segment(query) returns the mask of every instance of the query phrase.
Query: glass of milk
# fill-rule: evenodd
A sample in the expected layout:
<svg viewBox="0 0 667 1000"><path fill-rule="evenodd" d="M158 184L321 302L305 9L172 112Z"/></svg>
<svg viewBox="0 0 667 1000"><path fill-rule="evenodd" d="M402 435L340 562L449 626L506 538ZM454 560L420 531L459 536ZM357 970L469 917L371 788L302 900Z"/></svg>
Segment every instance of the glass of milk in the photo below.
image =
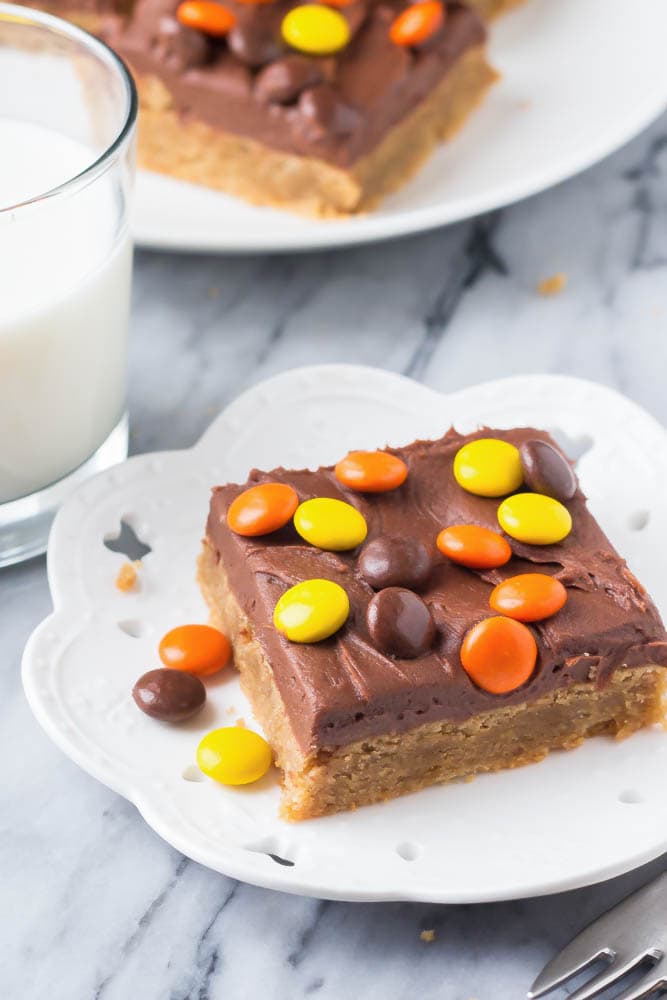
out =
<svg viewBox="0 0 667 1000"><path fill-rule="evenodd" d="M49 525L58 506L77 482L125 458L127 453L126 358L132 255L128 216L134 169L136 91L126 67L112 51L88 34L56 18L22 7L0 3L0 567L44 551Z"/></svg>

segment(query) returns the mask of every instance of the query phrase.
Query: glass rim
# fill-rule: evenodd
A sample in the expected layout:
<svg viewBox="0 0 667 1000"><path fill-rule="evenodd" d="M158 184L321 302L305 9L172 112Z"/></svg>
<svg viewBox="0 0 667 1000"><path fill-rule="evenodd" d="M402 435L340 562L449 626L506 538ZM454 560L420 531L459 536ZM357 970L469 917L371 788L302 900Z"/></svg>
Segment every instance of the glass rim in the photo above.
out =
<svg viewBox="0 0 667 1000"><path fill-rule="evenodd" d="M56 16L34 9L0 1L0 23L20 23L41 27L61 36L65 36L85 46L97 59L114 69L123 82L126 99L126 108L124 118L115 137L102 153L78 173L54 187L11 205L0 207L0 220L9 213L14 214L24 209L84 187L102 175L112 164L129 141L136 123L138 110L138 100L136 86L127 65L115 51L103 41L81 28Z"/></svg>

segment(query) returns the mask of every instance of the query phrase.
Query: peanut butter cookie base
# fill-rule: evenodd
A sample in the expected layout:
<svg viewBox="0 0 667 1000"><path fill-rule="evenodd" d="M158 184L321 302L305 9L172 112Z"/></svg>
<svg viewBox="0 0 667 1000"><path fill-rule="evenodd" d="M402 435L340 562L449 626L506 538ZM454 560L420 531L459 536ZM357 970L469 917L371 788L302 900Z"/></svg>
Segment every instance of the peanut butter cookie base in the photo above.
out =
<svg viewBox="0 0 667 1000"><path fill-rule="evenodd" d="M478 11L481 16L488 20L495 18L523 4L526 0L467 0L469 6Z"/></svg>
<svg viewBox="0 0 667 1000"><path fill-rule="evenodd" d="M45 2L33 2L29 0L22 5L48 13L61 18L90 33L96 35L100 34L103 25L104 17L99 11L79 8L74 2L72 7L63 7Z"/></svg>
<svg viewBox="0 0 667 1000"><path fill-rule="evenodd" d="M487 64L482 47L470 50L448 74L438 88L405 119L391 130L372 152L358 161L348 170L317 159L290 154L269 148L250 138L223 132L199 120L183 120L173 105L169 92L157 76L142 76L138 80L141 109L139 121L139 163L144 168L221 190L256 204L291 210L308 216L327 217L343 216L371 209L386 195L401 186L413 175L439 142L455 134L496 79L496 72Z"/></svg>
<svg viewBox="0 0 667 1000"><path fill-rule="evenodd" d="M599 690L594 683L577 683L521 705L505 706L473 717L462 723L428 722L406 733L385 735L352 743L333 750L304 753L296 742L273 677L272 670L252 632L252 626L230 590L225 570L212 547L205 541L200 559L198 581L211 613L211 624L225 632L233 643L235 665L240 674L243 689L275 753L276 763L283 772L282 816L289 820L307 819L397 797L408 792L480 773L515 767L540 760L551 750L573 748L589 737L602 734L624 737L643 727L663 721L666 691L666 670L653 666L616 670L608 686Z"/></svg>

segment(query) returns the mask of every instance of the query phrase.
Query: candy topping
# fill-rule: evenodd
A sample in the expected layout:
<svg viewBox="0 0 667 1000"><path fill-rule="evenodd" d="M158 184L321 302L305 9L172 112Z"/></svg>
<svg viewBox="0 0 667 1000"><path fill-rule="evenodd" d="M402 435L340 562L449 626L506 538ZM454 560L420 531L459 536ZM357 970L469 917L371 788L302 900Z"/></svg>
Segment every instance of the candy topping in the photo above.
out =
<svg viewBox="0 0 667 1000"><path fill-rule="evenodd" d="M294 515L294 526L301 537L311 544L319 548L331 551L344 551L357 547L365 540L367 533L367 524L362 514L352 505L338 499L323 497L308 500L299 505Z"/></svg>
<svg viewBox="0 0 667 1000"><path fill-rule="evenodd" d="M504 581L495 587L490 596L490 605L493 610L514 619L524 622L539 621L550 617L560 611L567 601L567 590L560 581L549 575L540 573L528 573L515 576Z"/></svg>
<svg viewBox="0 0 667 1000"><path fill-rule="evenodd" d="M335 474L338 480L348 488L362 492L377 493L390 491L402 485L408 474L408 468L400 458L387 452L379 451L359 451L351 452L335 466Z"/></svg>
<svg viewBox="0 0 667 1000"><path fill-rule="evenodd" d="M166 667L198 676L208 676L224 668L228 662L231 654L231 646L226 636L216 629L206 625L193 624L176 627L165 634L159 644L159 656Z"/></svg>
<svg viewBox="0 0 667 1000"><path fill-rule="evenodd" d="M265 775L272 763L272 754L269 744L257 732L238 726L215 729L204 736L197 749L196 756L198 766L206 775L223 784L230 785L244 785L258 780Z"/></svg>
<svg viewBox="0 0 667 1000"><path fill-rule="evenodd" d="M430 610L421 598L412 591L397 587L388 587L374 595L367 607L366 620L370 636L375 646L384 653L401 658L415 658L427 652L431 647L435 638L436 628Z"/></svg>
<svg viewBox="0 0 667 1000"><path fill-rule="evenodd" d="M184 0L178 6L176 14L178 21L185 26L215 37L225 37L236 23L235 15L227 8L213 0Z"/></svg>
<svg viewBox="0 0 667 1000"><path fill-rule="evenodd" d="M384 535L376 538L365 545L358 559L358 570L363 579L375 589L400 586L416 589L424 585L429 577L432 566L431 556L427 548L416 539L403 536L390 536Z"/></svg>
<svg viewBox="0 0 667 1000"><path fill-rule="evenodd" d="M292 8L284 17L282 23L282 36L286 43L296 50L315 55L326 55L335 53L346 46L350 39L350 30L347 20L338 11L324 5L308 3Z"/></svg>
<svg viewBox="0 0 667 1000"><path fill-rule="evenodd" d="M286 525L298 507L298 495L292 487L286 484L269 482L260 484L244 491L232 501L227 512L227 523L231 530L240 535L248 537L260 536L278 530Z"/></svg>
<svg viewBox="0 0 667 1000"><path fill-rule="evenodd" d="M514 492L520 487L523 480L523 473L519 450L513 445L500 439L482 438L467 443L460 448L454 459L454 475L459 485L468 492L485 497L500 497Z"/></svg>
<svg viewBox="0 0 667 1000"><path fill-rule="evenodd" d="M561 453L548 442L537 439L523 442L520 449L525 484L531 490L561 501L569 500L575 495L577 488L576 477L569 463Z"/></svg>
<svg viewBox="0 0 667 1000"><path fill-rule="evenodd" d="M193 716L203 707L206 697L206 690L201 680L196 676L180 671L163 668L157 668L144 673L135 684L132 691L132 696L139 709L146 714L161 721L172 722L180 722Z"/></svg>
<svg viewBox="0 0 667 1000"><path fill-rule="evenodd" d="M311 643L326 639L340 629L349 615L349 601L346 591L339 585L332 581L324 579L310 579L297 584L286 591L276 604L273 617L274 626L292 642Z"/></svg>
<svg viewBox="0 0 667 1000"><path fill-rule="evenodd" d="M570 533L572 526L572 519L568 510L558 501L545 495L534 493L522 493L509 497L500 504L497 515L500 526L511 537L526 544L541 545L555 544L561 541Z"/></svg>
<svg viewBox="0 0 667 1000"><path fill-rule="evenodd" d="M500 616L483 619L466 634L461 649L461 662L465 671L478 687L493 694L506 694L522 686L534 672L538 652L535 638L527 626L511 618Z"/></svg>
<svg viewBox="0 0 667 1000"><path fill-rule="evenodd" d="M476 525L453 525L439 532L436 543L440 552L454 562L472 569L490 569L499 567L507 563L512 555L511 547L503 536L490 529Z"/></svg>
<svg viewBox="0 0 667 1000"><path fill-rule="evenodd" d="M261 102L272 104L287 104L296 100L303 91L322 83L323 74L318 60L294 53L291 53L269 64L258 75L255 81L255 94Z"/></svg>
<svg viewBox="0 0 667 1000"><path fill-rule="evenodd" d="M434 36L441 28L445 19L445 9L443 3L438 0L425 0L412 4L394 19L390 28L390 37L393 43L399 46L411 47L418 46Z"/></svg>

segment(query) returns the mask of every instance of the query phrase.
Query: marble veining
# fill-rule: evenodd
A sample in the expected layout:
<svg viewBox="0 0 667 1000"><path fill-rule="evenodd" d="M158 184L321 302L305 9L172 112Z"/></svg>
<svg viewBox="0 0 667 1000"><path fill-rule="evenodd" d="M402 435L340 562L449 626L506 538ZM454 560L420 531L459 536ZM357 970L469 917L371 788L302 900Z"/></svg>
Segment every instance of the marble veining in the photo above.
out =
<svg viewBox="0 0 667 1000"><path fill-rule="evenodd" d="M667 117L604 163L545 194L486 217L420 236L364 248L291 256L223 257L137 253L131 355L130 407L133 451L190 446L216 413L244 388L273 373L310 362L343 361L385 366L447 391L488 378L524 372L559 372L592 378L620 389L666 423ZM179 856L147 828L135 808L85 775L55 749L31 718L20 689L19 659L26 636L50 608L43 558L0 573L0 624L2 636L0 722L0 996L5 1000L285 1000L306 998L370 1000L520 1000L540 966L569 936L607 905L664 868L664 859L603 886L542 899L467 908L408 904L345 904L297 898L235 883ZM550 299L536 293L539 280L561 270L568 276L565 292ZM423 942L419 932L433 929L436 939Z"/></svg>

